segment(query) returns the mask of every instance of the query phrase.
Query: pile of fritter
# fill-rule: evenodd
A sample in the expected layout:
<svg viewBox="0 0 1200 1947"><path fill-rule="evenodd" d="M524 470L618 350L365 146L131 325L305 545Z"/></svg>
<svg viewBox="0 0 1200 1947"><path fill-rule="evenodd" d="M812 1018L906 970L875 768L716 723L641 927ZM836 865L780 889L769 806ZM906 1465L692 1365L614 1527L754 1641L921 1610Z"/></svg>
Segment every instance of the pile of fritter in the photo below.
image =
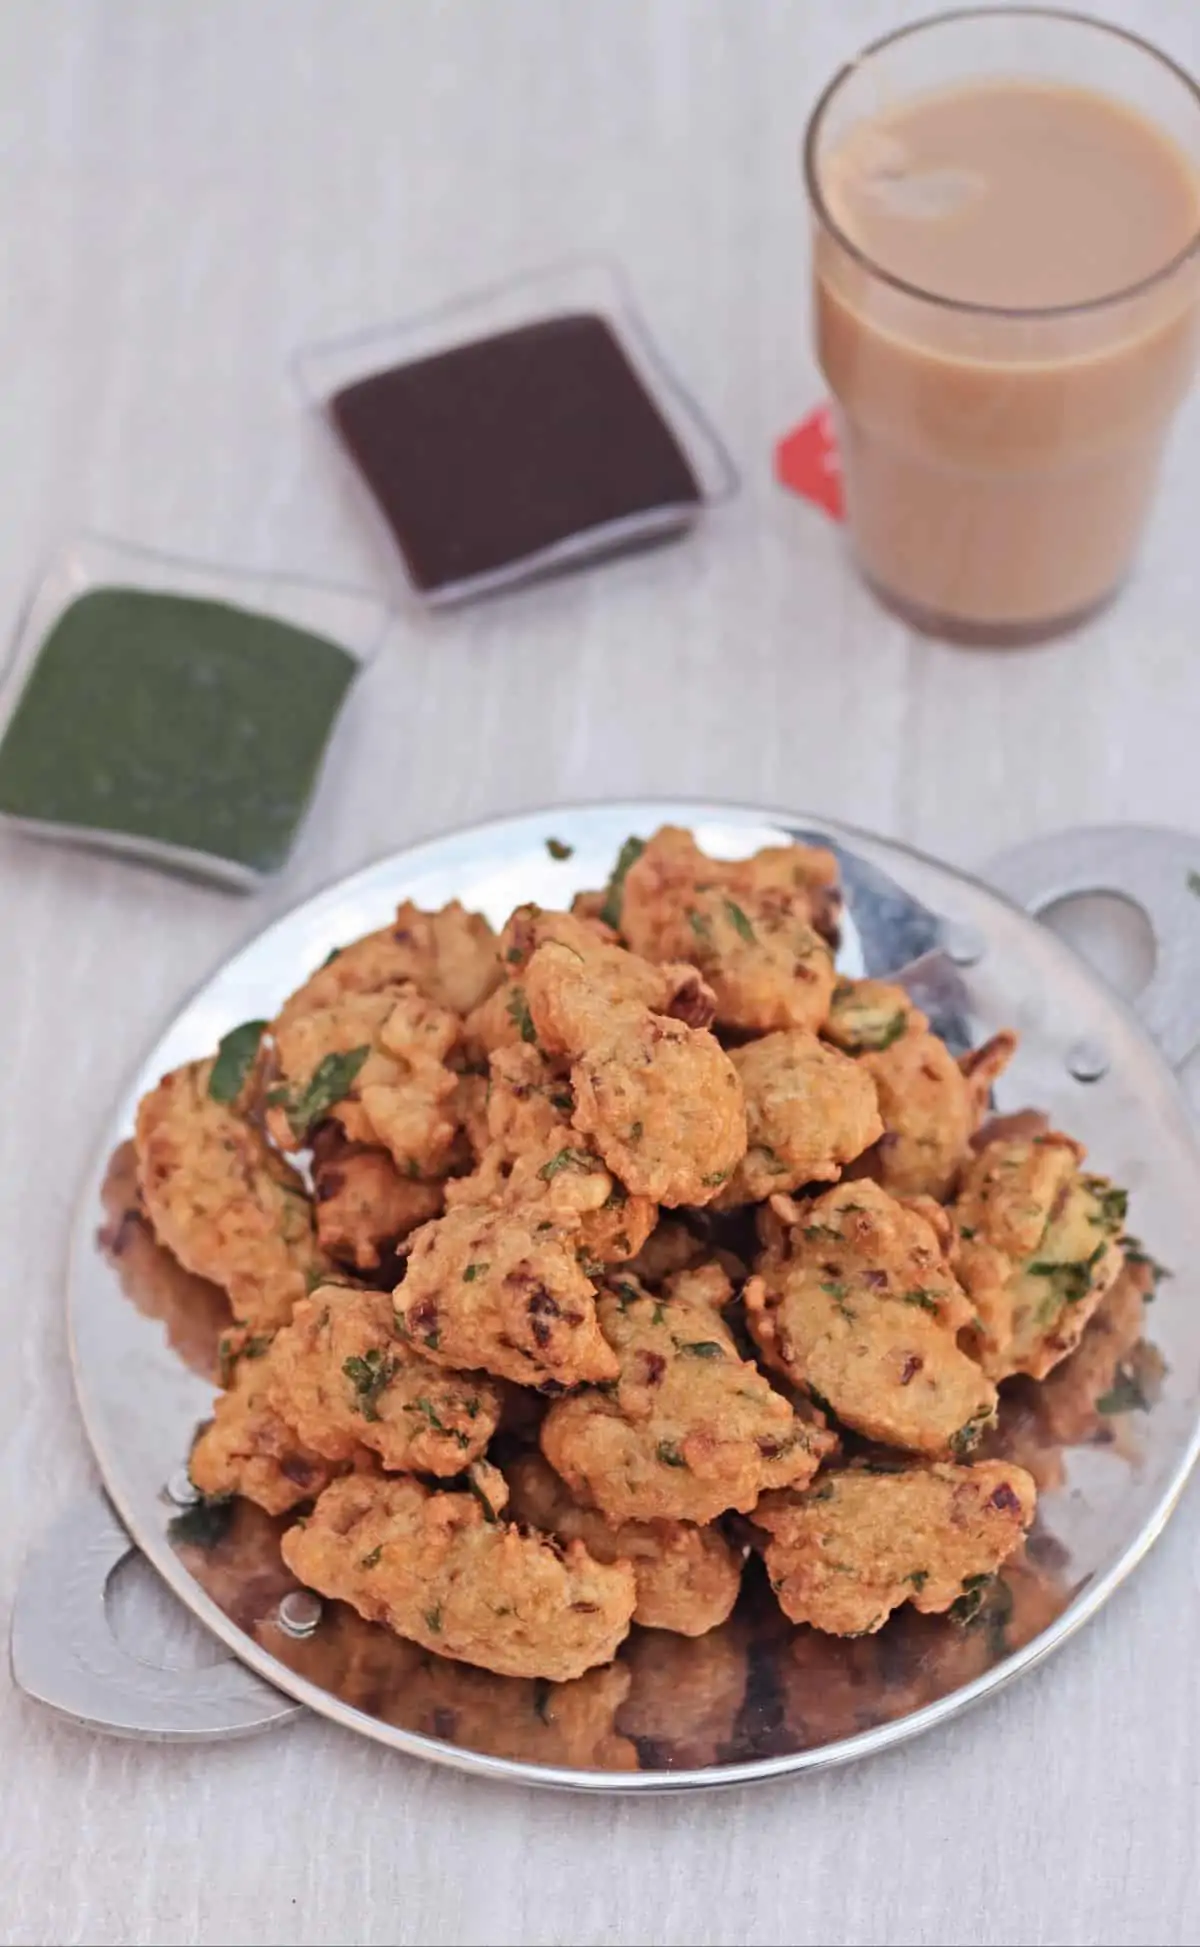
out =
<svg viewBox="0 0 1200 1947"><path fill-rule="evenodd" d="M897 1607L967 1616L1031 1525L1036 1484L1022 1466L972 1456L994 1423L1002 1381L1044 1379L1069 1353L1122 1272L1125 1194L1084 1170L1080 1146L1036 1123L985 1126L992 1086L1016 1047L1007 1033L956 1061L903 988L835 972L840 900L833 855L798 843L735 862L708 859L686 831L670 828L624 846L609 885L561 913L521 906L499 933L455 903L434 914L403 904L391 925L334 951L270 1020L234 1028L211 1057L169 1073L139 1104L135 1140L141 1207L158 1240L187 1271L224 1289L237 1325L222 1341L222 1391L191 1452L191 1479L206 1498L242 1497L287 1522L281 1553L298 1579L426 1650L511 1677L566 1682L610 1661L633 1623L699 1638L731 1616L751 1549L760 1554L784 1616L839 1637L874 1633Z"/></svg>

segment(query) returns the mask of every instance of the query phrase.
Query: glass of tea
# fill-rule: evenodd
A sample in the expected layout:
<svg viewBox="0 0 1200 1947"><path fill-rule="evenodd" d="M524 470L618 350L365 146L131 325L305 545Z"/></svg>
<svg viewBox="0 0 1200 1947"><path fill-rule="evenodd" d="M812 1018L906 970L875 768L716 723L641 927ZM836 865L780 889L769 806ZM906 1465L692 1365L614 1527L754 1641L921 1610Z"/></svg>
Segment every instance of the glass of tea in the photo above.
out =
<svg viewBox="0 0 1200 1947"><path fill-rule="evenodd" d="M1078 623L1110 598L1128 572L1155 487L1165 436L1193 374L1200 322L1200 89L1191 77L1139 37L1080 15L1010 6L936 15L875 43L833 77L808 125L803 160L813 221L815 327L818 358L833 396L852 545L866 579L887 602L920 628L953 638L997 643L1035 640Z"/></svg>

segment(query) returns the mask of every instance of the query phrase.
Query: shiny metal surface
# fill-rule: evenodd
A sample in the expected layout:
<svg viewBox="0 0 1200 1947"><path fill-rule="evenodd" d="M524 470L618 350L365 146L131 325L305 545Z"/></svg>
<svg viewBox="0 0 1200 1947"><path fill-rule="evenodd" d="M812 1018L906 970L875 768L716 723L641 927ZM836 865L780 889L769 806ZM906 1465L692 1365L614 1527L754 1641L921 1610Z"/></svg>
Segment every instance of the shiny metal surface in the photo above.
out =
<svg viewBox="0 0 1200 1947"><path fill-rule="evenodd" d="M71 1507L52 1528L35 1558L25 1568L14 1607L11 1636L13 1678L25 1693L62 1715L111 1735L176 1742L202 1742L246 1735L280 1726L296 1716L301 1707L231 1658L198 1670L157 1668L128 1653L115 1638L107 1613L106 1594L111 1577L135 1546L99 1491Z"/></svg>
<svg viewBox="0 0 1200 1947"><path fill-rule="evenodd" d="M115 1110L82 1197L70 1267L69 1318L79 1404L108 1490L130 1533L178 1595L251 1668L285 1692L350 1728L413 1754L492 1777L584 1789L661 1790L768 1778L868 1755L944 1721L1045 1656L1100 1607L1161 1530L1197 1454L1200 1399L1200 1312L1192 1267L1200 1262L1199 1156L1171 1072L1135 1019L1054 936L986 887L893 844L815 819L707 804L641 802L536 813L453 835L381 862L311 900L249 943L186 1004L147 1056ZM123 1252L119 1155L138 1095L168 1067L208 1050L232 1023L271 1012L300 977L336 944L384 921L401 896L434 906L453 896L499 920L522 898L553 906L602 881L623 838L668 820L693 826L707 849L734 856L798 830L824 832L844 856L849 894L846 970L880 971L910 961L913 989L951 1040L1016 1025L1022 1050L997 1095L1001 1111L1035 1104L1088 1144L1094 1165L1131 1188L1131 1223L1156 1257L1177 1269L1152 1312L1153 1366L1164 1366L1153 1411L1102 1424L1093 1412L1081 1443L1055 1450L1028 1565L1015 1580L1013 1614L971 1632L904 1613L875 1638L837 1644L786 1624L760 1586L723 1629L695 1642L637 1630L615 1666L563 1687L513 1683L428 1656L332 1605L308 1642L291 1642L277 1624L278 1604L296 1585L278 1561L276 1524L242 1506L204 1532L162 1496L212 1398L204 1369L222 1322L219 1299L163 1262L147 1237ZM1103 1044L1110 1063L1103 1077L1083 1084L1071 1075L1067 1053L1083 1037ZM941 950L942 922L984 947L968 971ZM545 852L550 835L574 848L564 863ZM1169 1036L1176 1058L1190 1028L1176 1017ZM107 1208L107 1251L97 1240Z"/></svg>
<svg viewBox="0 0 1200 1947"><path fill-rule="evenodd" d="M289 1636L297 1640L306 1640L314 1634L322 1620L323 1604L321 1597L308 1590L298 1589L286 1594L278 1605L277 1620L280 1628Z"/></svg>
<svg viewBox="0 0 1200 1947"><path fill-rule="evenodd" d="M1006 851L987 866L987 879L1032 914L1040 914L1062 899L1097 891L1114 893L1141 907L1150 922L1156 949L1156 967L1137 1004L1139 1014L1167 1060L1179 1066L1200 1040L1200 984L1195 976L1200 959L1200 843L1190 835L1165 828L1128 825L1070 830L1042 837Z"/></svg>

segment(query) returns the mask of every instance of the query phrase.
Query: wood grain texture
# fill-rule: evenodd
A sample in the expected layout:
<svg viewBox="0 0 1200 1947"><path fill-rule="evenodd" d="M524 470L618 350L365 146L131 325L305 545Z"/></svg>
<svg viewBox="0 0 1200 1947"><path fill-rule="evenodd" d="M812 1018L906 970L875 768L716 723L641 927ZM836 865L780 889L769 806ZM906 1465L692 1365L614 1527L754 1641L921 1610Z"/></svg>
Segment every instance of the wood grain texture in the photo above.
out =
<svg viewBox="0 0 1200 1947"><path fill-rule="evenodd" d="M250 903L122 865L0 838L0 1319L0 1621L26 1550L89 1472L67 1374L60 1300L64 1238L75 1189L107 1102L155 1027L232 945L323 881L424 833L541 801L657 791L795 803L878 827L968 864L1030 832L1098 818L1200 824L1195 757L1200 688L1195 591L1200 409L1185 410L1140 575L1120 603L1074 640L1029 654L971 655L914 640L852 581L834 528L771 485L770 442L820 395L805 329L806 250L795 153L806 108L838 59L912 13L901 0L768 5L765 0L207 0L8 0L0 10L0 365L0 612L14 618L38 559L79 525L232 562L376 582L384 566L287 374L299 343L408 313L514 269L584 248L620 258L660 339L727 436L747 476L744 495L691 544L435 621L401 617L355 699L304 843L282 882ZM0 1683L0 1938L15 1943L822 1943L1184 1943L1198 1940L1200 1494L1195 1491L1133 1585L1050 1667L947 1731L863 1768L754 1792L620 1804L501 1791L414 1765L309 1719L270 1740L192 1751L112 1743L51 1720ZM1200 22L1194 0L1101 6L1196 65Z"/></svg>

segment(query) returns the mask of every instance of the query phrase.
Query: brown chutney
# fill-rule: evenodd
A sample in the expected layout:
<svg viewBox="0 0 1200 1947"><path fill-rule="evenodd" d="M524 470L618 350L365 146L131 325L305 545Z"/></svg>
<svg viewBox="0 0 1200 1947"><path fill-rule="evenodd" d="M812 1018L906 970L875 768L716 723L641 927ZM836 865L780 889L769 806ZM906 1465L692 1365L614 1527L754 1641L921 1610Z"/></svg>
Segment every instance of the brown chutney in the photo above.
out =
<svg viewBox="0 0 1200 1947"><path fill-rule="evenodd" d="M328 404L335 427L384 515L418 591L433 594L482 577L560 565L554 551L576 537L593 539L573 560L667 536L688 526L703 497L689 461L608 323L598 314L579 313L543 319L370 375L337 392ZM679 520L655 520L675 509Z"/></svg>

